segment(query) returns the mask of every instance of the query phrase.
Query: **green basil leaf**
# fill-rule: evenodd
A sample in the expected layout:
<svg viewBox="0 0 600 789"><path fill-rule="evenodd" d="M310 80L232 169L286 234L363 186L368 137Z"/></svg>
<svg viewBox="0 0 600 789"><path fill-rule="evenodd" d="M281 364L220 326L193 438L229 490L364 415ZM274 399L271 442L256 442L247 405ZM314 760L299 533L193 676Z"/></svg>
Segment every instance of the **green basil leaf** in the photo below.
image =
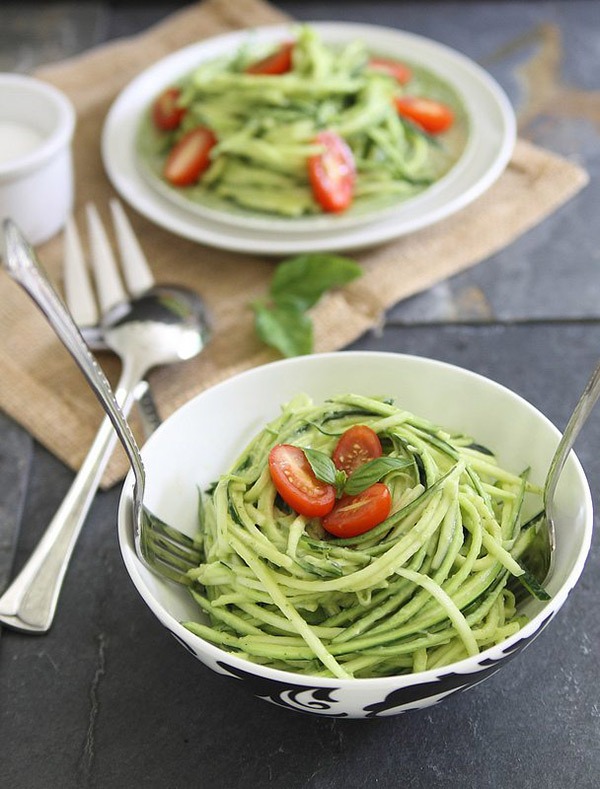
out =
<svg viewBox="0 0 600 789"><path fill-rule="evenodd" d="M387 456L383 456L367 462L355 470L351 475L346 483L344 493L348 495L356 495L382 479L388 473L393 470L401 469L412 465L412 460Z"/></svg>
<svg viewBox="0 0 600 789"><path fill-rule="evenodd" d="M306 310L315 305L320 298L327 290L347 284L362 274L362 268L354 261L345 257L327 254L304 254L280 263L276 269L270 285L270 296L277 305L292 305L301 310Z"/></svg>
<svg viewBox="0 0 600 789"><path fill-rule="evenodd" d="M313 349L313 327L311 319L305 314L291 305L269 307L262 303L257 302L251 305L255 313L255 329L260 339L267 344L275 348L287 357L309 354Z"/></svg>
<svg viewBox="0 0 600 789"><path fill-rule="evenodd" d="M336 485L337 480L336 476L337 470L331 458L326 454L320 451L309 448L302 449L316 477L320 480L332 485Z"/></svg>

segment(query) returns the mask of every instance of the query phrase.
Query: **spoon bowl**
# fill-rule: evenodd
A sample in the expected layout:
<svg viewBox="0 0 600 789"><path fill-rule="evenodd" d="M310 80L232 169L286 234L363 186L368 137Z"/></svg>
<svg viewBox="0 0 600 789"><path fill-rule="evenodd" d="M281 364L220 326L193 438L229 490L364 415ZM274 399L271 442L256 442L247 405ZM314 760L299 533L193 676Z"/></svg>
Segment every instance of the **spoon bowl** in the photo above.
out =
<svg viewBox="0 0 600 789"><path fill-rule="evenodd" d="M138 356L142 361L136 363L148 370L155 366L187 360L197 355L203 348L210 335L209 322L204 302L194 291L178 286L156 285L135 299L115 305L104 317L101 323L106 346L124 358L133 355Z"/></svg>

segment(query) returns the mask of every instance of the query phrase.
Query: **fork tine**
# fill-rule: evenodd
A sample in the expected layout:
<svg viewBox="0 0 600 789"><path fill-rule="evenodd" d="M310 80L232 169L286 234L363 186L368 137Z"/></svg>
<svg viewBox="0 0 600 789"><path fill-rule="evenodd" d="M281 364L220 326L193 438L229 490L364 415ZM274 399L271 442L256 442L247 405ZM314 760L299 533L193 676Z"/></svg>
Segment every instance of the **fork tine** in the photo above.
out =
<svg viewBox="0 0 600 789"><path fill-rule="evenodd" d="M95 277L95 281L101 310L105 313L117 304L128 301L128 298L122 284L115 259L105 231L96 207L89 202L86 207L87 213L90 247L90 255Z"/></svg>
<svg viewBox="0 0 600 789"><path fill-rule="evenodd" d="M193 539L170 526L144 508L141 527L140 545L144 559L150 568L178 583L189 586L193 581L187 574L188 570L197 568L201 561L202 557Z"/></svg>
<svg viewBox="0 0 600 789"><path fill-rule="evenodd" d="M64 280L65 300L76 323L81 327L90 327L98 324L99 316L96 301L90 280L88 268L84 257L79 234L73 218L69 216L66 223L64 235Z"/></svg>
<svg viewBox="0 0 600 789"><path fill-rule="evenodd" d="M131 295L137 297L154 286L154 279L143 251L120 202L113 198L110 204L120 255L122 269L128 289Z"/></svg>

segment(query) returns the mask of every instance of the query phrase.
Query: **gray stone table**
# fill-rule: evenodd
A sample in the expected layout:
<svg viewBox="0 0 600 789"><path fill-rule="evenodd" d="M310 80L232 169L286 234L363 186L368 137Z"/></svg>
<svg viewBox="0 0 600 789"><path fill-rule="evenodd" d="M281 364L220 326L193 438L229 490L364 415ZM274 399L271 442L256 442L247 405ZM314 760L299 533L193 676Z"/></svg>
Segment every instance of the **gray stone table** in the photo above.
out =
<svg viewBox="0 0 600 789"><path fill-rule="evenodd" d="M320 719L292 713L252 698L244 689L202 667L163 630L139 598L126 576L117 548L114 526L118 489L98 494L67 575L55 623L49 635L37 638L4 631L0 639L0 785L16 789L200 787L204 789L367 787L590 788L600 786L600 554L597 538L580 582L555 621L517 660L477 688L421 712L371 722ZM384 24L433 37L461 50L487 68L504 87L518 112L521 135L582 164L592 176L588 187L546 221L482 264L392 308L381 331L363 336L353 348L401 351L444 359L492 377L529 399L561 427L599 356L600 342L600 90L600 15L598 2L578 0L547 2L408 2L308 0L277 4L298 18L353 20ZM0 71L27 72L110 39L143 30L182 4L171 2L19 3L5 0L0 11ZM14 569L25 560L71 482L73 474L0 413L0 514L4 535L20 533ZM576 445L598 505L600 418L596 413ZM0 572L10 562L14 540L0 541Z"/></svg>

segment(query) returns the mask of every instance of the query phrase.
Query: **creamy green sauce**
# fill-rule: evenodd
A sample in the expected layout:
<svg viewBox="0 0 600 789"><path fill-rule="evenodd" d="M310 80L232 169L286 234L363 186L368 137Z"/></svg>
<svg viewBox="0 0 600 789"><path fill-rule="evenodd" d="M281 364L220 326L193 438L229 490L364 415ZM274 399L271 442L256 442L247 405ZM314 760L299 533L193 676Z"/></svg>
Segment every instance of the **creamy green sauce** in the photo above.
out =
<svg viewBox="0 0 600 789"><path fill-rule="evenodd" d="M138 160L143 173L158 190L179 204L246 216L300 218L324 213L313 197L307 174L307 159L314 151L314 136L323 129L332 129L341 135L353 150L357 172L354 201L342 216L359 215L398 204L421 193L440 180L455 165L464 150L469 134L468 118L458 95L448 83L424 67L401 59L412 71L412 80L402 89L393 80L365 71L367 53L358 41L336 51L324 45L309 28L302 28L297 40L299 67L287 75L251 78L242 73L244 64L254 58L251 47L228 60L223 58L205 63L181 79L182 101L188 108L186 118L178 132L162 133L153 126L149 108L140 120L137 141ZM196 185L183 188L172 187L162 175L167 155L182 133L197 125L206 125L214 131L219 142L212 152L212 163ZM413 125L399 118L393 106L392 95L400 93L423 96L450 106L456 120L448 131L436 136L424 134Z"/></svg>

